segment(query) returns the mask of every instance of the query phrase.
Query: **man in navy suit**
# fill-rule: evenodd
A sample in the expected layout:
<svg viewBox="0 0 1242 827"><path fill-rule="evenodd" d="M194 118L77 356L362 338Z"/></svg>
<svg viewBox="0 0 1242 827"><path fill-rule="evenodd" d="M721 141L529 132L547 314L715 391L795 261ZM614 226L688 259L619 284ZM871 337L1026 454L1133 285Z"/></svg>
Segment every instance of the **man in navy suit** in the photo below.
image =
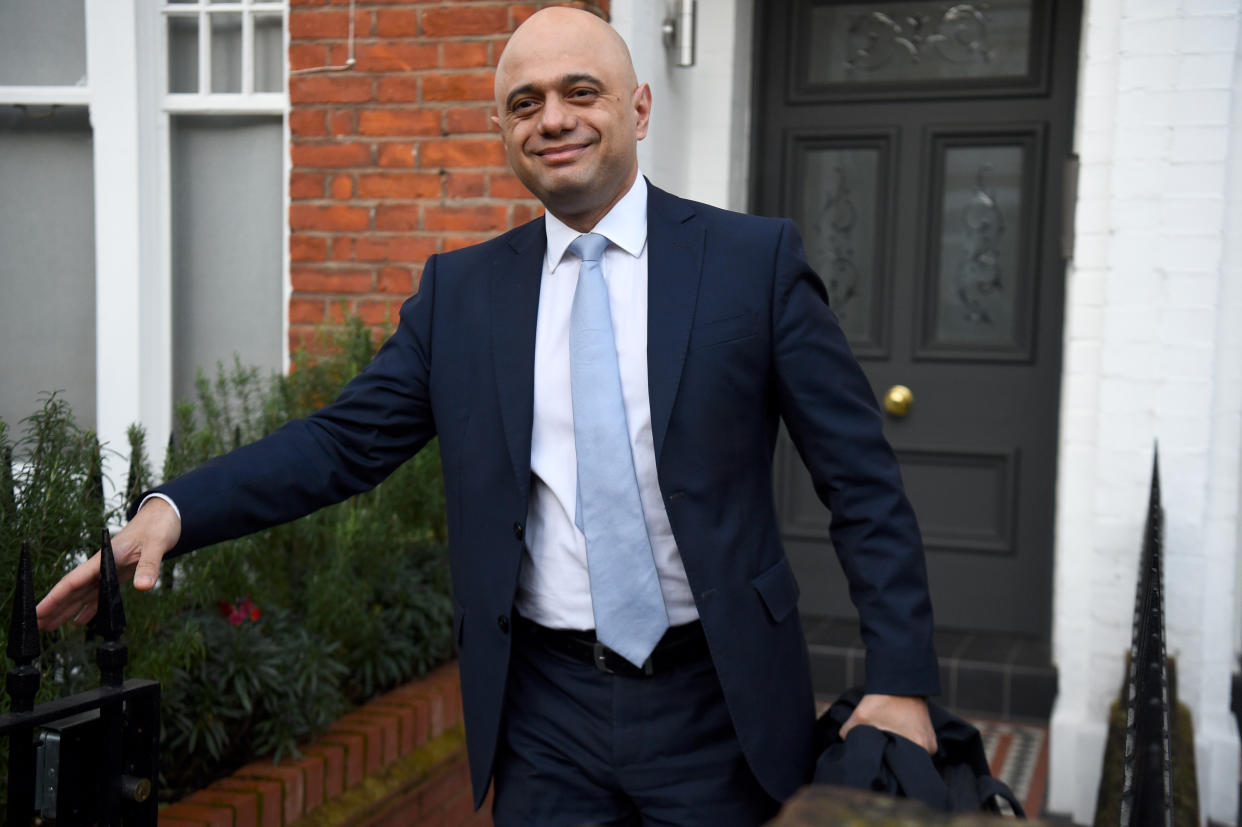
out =
<svg viewBox="0 0 1242 827"><path fill-rule="evenodd" d="M497 119L513 169L549 214L483 244L429 259L417 295L403 305L398 331L332 405L159 488L113 542L121 570L141 589L153 586L161 559L288 520L373 486L436 435L443 458L465 721L476 803L494 780L497 824L660 823L758 824L810 776L813 703L806 647L797 611L798 589L779 539L772 494L772 454L782 418L833 517L833 535L868 646L866 692L847 728L867 722L936 748L923 697L939 692L922 542L874 401L789 221L744 216L676 198L648 184L638 171L636 142L645 136L652 103L649 87L637 83L626 45L606 23L583 11L552 7L535 14L514 33L496 69ZM604 276L630 462L616 471L636 486L646 567L654 566L665 634L636 657L614 652L596 618L612 584L602 583L582 528L585 495L580 399L571 366L575 292L590 265ZM38 608L44 629L93 615L97 555L59 583ZM580 235L599 235L602 253L581 253Z"/></svg>

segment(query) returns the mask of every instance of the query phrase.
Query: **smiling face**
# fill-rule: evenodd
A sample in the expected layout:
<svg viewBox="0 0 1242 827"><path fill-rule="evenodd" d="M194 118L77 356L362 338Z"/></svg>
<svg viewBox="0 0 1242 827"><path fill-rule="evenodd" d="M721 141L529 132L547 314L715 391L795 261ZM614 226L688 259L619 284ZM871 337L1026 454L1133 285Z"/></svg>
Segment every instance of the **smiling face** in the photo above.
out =
<svg viewBox="0 0 1242 827"><path fill-rule="evenodd" d="M578 231L589 231L633 185L637 171L637 141L646 136L651 100L649 87L638 85L627 48L613 29L592 14L574 9L553 6L532 16L513 34L498 63L495 86L497 114L510 165L519 178L554 215Z"/></svg>

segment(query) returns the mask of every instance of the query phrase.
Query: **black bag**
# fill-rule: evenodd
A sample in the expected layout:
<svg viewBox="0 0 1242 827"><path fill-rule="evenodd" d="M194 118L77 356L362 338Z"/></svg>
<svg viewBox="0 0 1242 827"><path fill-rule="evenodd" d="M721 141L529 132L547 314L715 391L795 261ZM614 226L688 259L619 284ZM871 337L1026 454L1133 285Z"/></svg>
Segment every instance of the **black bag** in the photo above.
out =
<svg viewBox="0 0 1242 827"><path fill-rule="evenodd" d="M979 731L972 725L933 703L928 704L930 717L938 742L938 752L934 757L907 738L868 726L855 727L844 742L839 736L839 730L852 713L863 693L857 688L845 692L816 722L817 761L813 782L864 789L921 801L934 809L950 812L982 811L1000 814L997 798L1005 800L1018 817L1025 818L1024 810L1008 786L991 775Z"/></svg>

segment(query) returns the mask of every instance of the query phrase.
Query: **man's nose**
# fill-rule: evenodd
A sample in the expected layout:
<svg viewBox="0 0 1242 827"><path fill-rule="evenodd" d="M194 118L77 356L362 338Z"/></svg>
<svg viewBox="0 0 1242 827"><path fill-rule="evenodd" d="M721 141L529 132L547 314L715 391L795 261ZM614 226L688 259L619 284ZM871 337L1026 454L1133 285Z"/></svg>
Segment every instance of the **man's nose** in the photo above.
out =
<svg viewBox="0 0 1242 827"><path fill-rule="evenodd" d="M556 135L566 131L571 131L577 123L572 111L558 95L549 95L545 100L540 119L540 129L543 134Z"/></svg>

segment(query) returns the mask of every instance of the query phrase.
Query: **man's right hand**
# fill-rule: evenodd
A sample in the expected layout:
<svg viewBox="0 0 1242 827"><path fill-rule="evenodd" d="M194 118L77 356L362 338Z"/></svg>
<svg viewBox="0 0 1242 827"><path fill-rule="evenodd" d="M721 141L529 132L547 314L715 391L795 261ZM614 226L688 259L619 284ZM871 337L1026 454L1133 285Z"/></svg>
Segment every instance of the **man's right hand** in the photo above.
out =
<svg viewBox="0 0 1242 827"><path fill-rule="evenodd" d="M181 522L170 503L154 496L144 504L135 516L111 541L119 579L122 583L133 577L135 589L146 590L152 588L157 580L162 559L180 538ZM100 556L98 552L59 581L37 606L39 630L52 631L70 620L81 626L90 621L97 611Z"/></svg>

